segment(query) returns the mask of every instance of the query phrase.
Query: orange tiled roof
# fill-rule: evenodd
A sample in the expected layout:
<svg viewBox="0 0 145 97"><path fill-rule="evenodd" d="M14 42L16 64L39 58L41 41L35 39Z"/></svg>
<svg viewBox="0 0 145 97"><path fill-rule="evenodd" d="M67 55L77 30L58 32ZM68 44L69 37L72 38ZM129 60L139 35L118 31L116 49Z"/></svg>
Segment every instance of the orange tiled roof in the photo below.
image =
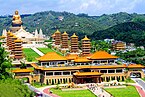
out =
<svg viewBox="0 0 145 97"><path fill-rule="evenodd" d="M4 35L0 36L0 38L6 38L6 36L2 36Z"/></svg>
<svg viewBox="0 0 145 97"><path fill-rule="evenodd" d="M65 57L69 60L73 60L77 58L79 56L76 54L70 54Z"/></svg>
<svg viewBox="0 0 145 97"><path fill-rule="evenodd" d="M72 75L78 76L82 76L93 75L102 75L102 73L96 72L77 72Z"/></svg>
<svg viewBox="0 0 145 97"><path fill-rule="evenodd" d="M97 51L89 57L91 58L89 59L114 59L119 57L115 56L114 56L104 51Z"/></svg>
<svg viewBox="0 0 145 97"><path fill-rule="evenodd" d="M82 66L84 65L78 67L83 68L88 68L97 69L101 69L114 68L126 68L126 66L124 65L107 65L95 66Z"/></svg>
<svg viewBox="0 0 145 97"><path fill-rule="evenodd" d="M91 60L88 60L87 57L78 57L73 61L78 62L91 62Z"/></svg>
<svg viewBox="0 0 145 97"><path fill-rule="evenodd" d="M37 60L42 61L48 61L61 60L68 60L64 57L59 55L55 52L48 52L48 53L38 58L37 59Z"/></svg>
<svg viewBox="0 0 145 97"><path fill-rule="evenodd" d="M16 69L11 71L14 73L18 73L27 72L30 73L28 72L33 72L35 70L25 69Z"/></svg>
<svg viewBox="0 0 145 97"><path fill-rule="evenodd" d="M30 65L36 69L43 69L43 67L39 67L37 64L33 63Z"/></svg>
<svg viewBox="0 0 145 97"><path fill-rule="evenodd" d="M44 68L41 70L77 70L82 69L80 67L76 66L72 66L68 67L54 67Z"/></svg>
<svg viewBox="0 0 145 97"><path fill-rule="evenodd" d="M85 34L85 38L81 39L84 40L90 40Z"/></svg>
<svg viewBox="0 0 145 97"><path fill-rule="evenodd" d="M145 66L144 66L140 64L130 64L126 67L129 68L145 68Z"/></svg>

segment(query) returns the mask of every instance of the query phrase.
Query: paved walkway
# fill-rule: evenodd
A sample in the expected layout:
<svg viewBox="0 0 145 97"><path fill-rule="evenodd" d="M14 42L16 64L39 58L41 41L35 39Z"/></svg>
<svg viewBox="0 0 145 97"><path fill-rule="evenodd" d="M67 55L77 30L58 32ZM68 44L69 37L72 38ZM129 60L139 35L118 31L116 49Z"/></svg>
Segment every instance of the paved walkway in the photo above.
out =
<svg viewBox="0 0 145 97"><path fill-rule="evenodd" d="M45 55L41 52L41 51L34 47L30 48L35 51L35 52L41 56Z"/></svg>
<svg viewBox="0 0 145 97"><path fill-rule="evenodd" d="M87 85L88 89L98 97L114 97L112 96L107 92L100 87L99 87L95 84L94 83L92 84Z"/></svg>
<svg viewBox="0 0 145 97"><path fill-rule="evenodd" d="M136 82L136 84L134 84L134 85L139 93L141 97L145 97L145 82L139 78L130 78Z"/></svg>
<svg viewBox="0 0 145 97"><path fill-rule="evenodd" d="M50 89L48 88L47 88L43 90L43 92L51 96L52 97L61 97L55 94L51 93L50 94Z"/></svg>

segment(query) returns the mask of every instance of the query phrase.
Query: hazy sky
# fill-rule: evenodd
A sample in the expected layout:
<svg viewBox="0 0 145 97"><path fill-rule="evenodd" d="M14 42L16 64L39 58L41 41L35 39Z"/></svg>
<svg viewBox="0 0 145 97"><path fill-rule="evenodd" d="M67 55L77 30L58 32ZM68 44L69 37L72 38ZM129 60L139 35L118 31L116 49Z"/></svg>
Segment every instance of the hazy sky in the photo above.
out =
<svg viewBox="0 0 145 97"><path fill-rule="evenodd" d="M51 10L56 11L65 11L77 14L80 13L85 13L91 15L95 15L110 14L120 12L137 13L141 13L145 14L145 0L0 0L0 15L2 15L13 14L15 10L19 10L20 14L26 14L38 12L43 11L47 11Z"/></svg>

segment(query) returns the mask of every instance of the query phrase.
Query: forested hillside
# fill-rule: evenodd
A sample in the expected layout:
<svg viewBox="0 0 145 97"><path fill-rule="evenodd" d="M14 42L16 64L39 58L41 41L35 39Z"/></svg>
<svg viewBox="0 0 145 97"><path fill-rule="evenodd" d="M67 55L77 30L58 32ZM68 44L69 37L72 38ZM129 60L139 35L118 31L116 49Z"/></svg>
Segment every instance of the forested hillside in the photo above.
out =
<svg viewBox="0 0 145 97"><path fill-rule="evenodd" d="M129 43L134 43L138 46L145 46L145 22L124 22L126 23L119 24L105 30L99 31L94 32L90 37L95 40L101 40L107 38L112 38L117 40L121 40L126 42Z"/></svg>
<svg viewBox="0 0 145 97"><path fill-rule="evenodd" d="M144 21L145 23L145 15L143 14L135 14L137 13L130 14L123 12L108 15L104 14L100 16L89 16L86 14L80 14L76 15L72 13L66 12L58 12L50 11L46 11L44 12L40 12L33 14L25 15L21 15L23 23L23 25L27 27L27 29L25 29L32 33L35 29L42 29L44 34L49 35L50 35L56 31L56 29L58 29L62 32L67 31L69 34L70 35L75 32L79 37L80 38L84 37L85 33L86 34L92 37L91 38L95 39L114 38L120 40L122 40L128 42L132 42L137 44L140 45L145 44L141 42L144 41L144 36L145 26ZM0 16L0 31L1 33L4 28L8 29L9 25L10 27L11 25L12 16Z"/></svg>

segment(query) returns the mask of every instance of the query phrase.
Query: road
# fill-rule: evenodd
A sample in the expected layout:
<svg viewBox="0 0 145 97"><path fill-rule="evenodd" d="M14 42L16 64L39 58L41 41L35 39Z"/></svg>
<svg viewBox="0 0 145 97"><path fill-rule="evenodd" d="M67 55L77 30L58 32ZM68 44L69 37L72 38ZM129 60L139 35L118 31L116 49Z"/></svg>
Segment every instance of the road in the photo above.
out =
<svg viewBox="0 0 145 97"><path fill-rule="evenodd" d="M39 92L43 94L43 96L41 97L53 97L51 96L50 96L47 94L40 91L39 90L28 83L25 83L25 85L27 85L29 89L35 92Z"/></svg>
<svg viewBox="0 0 145 97"><path fill-rule="evenodd" d="M143 81L139 78L132 78L132 80L133 80L142 87L142 88L145 92L145 82Z"/></svg>

